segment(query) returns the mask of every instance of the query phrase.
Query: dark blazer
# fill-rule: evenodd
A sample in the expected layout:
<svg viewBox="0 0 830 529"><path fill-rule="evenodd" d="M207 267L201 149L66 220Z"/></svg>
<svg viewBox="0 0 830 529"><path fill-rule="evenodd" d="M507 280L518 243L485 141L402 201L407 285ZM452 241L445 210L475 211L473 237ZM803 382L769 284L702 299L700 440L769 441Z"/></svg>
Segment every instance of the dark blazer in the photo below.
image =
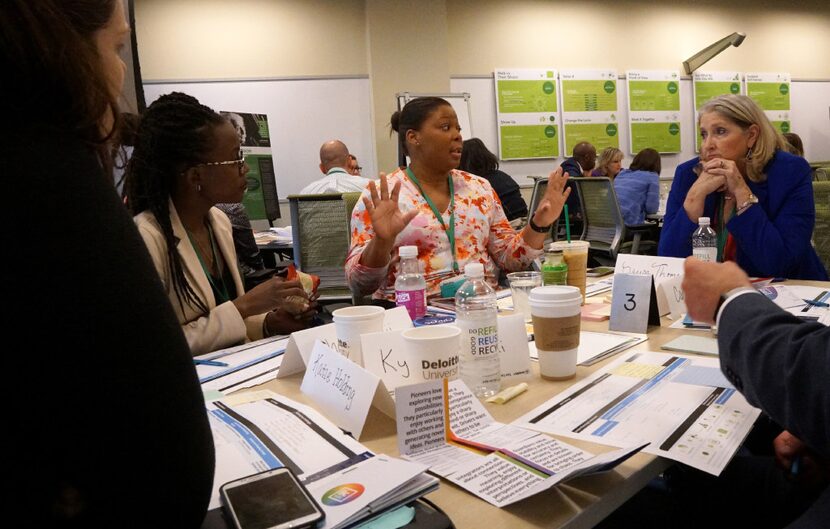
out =
<svg viewBox="0 0 830 529"><path fill-rule="evenodd" d="M12 485L7 502L27 517L24 527L199 527L208 507L214 471L213 443L201 391L186 341L136 227L116 193L110 175L105 175L91 149L69 135L42 129L9 131L6 123L0 148L3 178L2 239L7 258L2 260L3 292L9 306L4 321L8 339L22 345L5 354L7 406L6 431L12 442L5 476Z"/></svg>
<svg viewBox="0 0 830 529"><path fill-rule="evenodd" d="M810 168L804 159L779 150L764 169L768 180L761 183L748 182L749 187L759 200L758 204L729 220L726 227L737 242L737 262L751 277L781 277L797 279L828 280L827 272L810 243L815 221L815 210ZM697 178L692 169L699 161L695 158L677 167L669 196L658 248L659 256L686 257L692 254L691 237L698 224L689 219L683 207L687 193ZM712 193L706 199L702 216L714 217L719 206L720 193Z"/></svg>
<svg viewBox="0 0 830 529"><path fill-rule="evenodd" d="M517 218L526 217L528 213L528 208L526 203L522 197L519 185L507 174L497 169L482 177L488 180L498 196L508 220L513 220Z"/></svg>
<svg viewBox="0 0 830 529"><path fill-rule="evenodd" d="M582 225L582 220L581 207L578 192L576 186L568 182L567 186L571 188L571 192L566 203L569 209L569 213L572 223L572 234L576 231L581 231ZM563 161L561 165L563 172L568 173L569 177L583 177L582 172L578 162L572 157Z"/></svg>
<svg viewBox="0 0 830 529"><path fill-rule="evenodd" d="M760 408L776 422L804 442L824 458L830 459L830 344L830 328L819 323L802 321L779 308L764 296L750 293L738 296L725 306L719 321L718 334L721 368L726 376L751 404ZM791 527L826 527L830 516L830 486L821 494L815 503Z"/></svg>

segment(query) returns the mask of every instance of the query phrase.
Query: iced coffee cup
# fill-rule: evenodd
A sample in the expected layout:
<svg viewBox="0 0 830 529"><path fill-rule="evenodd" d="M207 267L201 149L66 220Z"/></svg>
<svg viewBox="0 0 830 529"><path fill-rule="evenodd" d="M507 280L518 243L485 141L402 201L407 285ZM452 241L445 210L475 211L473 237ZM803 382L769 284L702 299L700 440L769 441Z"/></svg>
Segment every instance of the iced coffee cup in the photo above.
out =
<svg viewBox="0 0 830 529"><path fill-rule="evenodd" d="M558 241L550 244L550 248L562 251L564 259L568 267L567 278L567 284L579 288L582 295L582 302L584 302L585 294L588 251L590 246L589 241L575 240L570 242L564 241Z"/></svg>
<svg viewBox="0 0 830 529"><path fill-rule="evenodd" d="M535 288L531 292L529 298L536 348L538 353L539 367L542 378L553 380L565 380L575 377L581 325L581 306L582 297L577 287L567 286L544 286Z"/></svg>

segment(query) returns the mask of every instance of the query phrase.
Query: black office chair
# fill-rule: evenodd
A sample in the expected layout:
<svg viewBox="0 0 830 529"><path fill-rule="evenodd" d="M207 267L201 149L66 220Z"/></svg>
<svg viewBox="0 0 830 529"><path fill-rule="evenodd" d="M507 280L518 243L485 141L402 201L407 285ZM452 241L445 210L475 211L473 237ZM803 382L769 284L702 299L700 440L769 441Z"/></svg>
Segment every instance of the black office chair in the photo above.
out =
<svg viewBox="0 0 830 529"><path fill-rule="evenodd" d="M581 238L591 243L589 255L602 264L613 265L619 253L643 254L652 254L657 250L658 228L656 224L650 223L635 225L625 225L612 182L608 177L583 177L571 179L579 192L584 222L584 232Z"/></svg>

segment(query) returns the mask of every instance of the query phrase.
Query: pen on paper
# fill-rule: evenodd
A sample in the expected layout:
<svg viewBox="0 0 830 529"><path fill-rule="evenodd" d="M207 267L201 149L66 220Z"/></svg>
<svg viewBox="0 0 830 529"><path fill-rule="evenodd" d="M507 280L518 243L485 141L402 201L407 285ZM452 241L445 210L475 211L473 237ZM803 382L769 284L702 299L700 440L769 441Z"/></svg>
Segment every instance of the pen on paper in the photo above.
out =
<svg viewBox="0 0 830 529"><path fill-rule="evenodd" d="M814 300L805 299L803 300L808 306L821 307L830 307L830 304L827 303L822 301L818 301Z"/></svg>
<svg viewBox="0 0 830 529"><path fill-rule="evenodd" d="M821 301L826 294L828 294L828 291L823 291L812 300L812 302L821 302ZM806 312L813 306L811 302L807 300L807 304L802 310L802 312Z"/></svg>
<svg viewBox="0 0 830 529"><path fill-rule="evenodd" d="M193 359L194 365L202 365L220 367L228 367L228 364L224 362L209 360L197 359Z"/></svg>

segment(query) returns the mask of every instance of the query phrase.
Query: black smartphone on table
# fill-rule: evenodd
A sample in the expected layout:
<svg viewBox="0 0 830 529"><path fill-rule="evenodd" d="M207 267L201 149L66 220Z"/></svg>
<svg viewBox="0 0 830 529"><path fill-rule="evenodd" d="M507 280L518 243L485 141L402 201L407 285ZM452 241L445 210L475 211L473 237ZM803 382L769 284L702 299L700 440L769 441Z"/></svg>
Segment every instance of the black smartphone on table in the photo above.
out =
<svg viewBox="0 0 830 529"><path fill-rule="evenodd" d="M220 497L230 520L236 529L291 529L316 527L324 518L325 514L305 488L288 468L282 468L270 470L226 483L220 487Z"/></svg>

